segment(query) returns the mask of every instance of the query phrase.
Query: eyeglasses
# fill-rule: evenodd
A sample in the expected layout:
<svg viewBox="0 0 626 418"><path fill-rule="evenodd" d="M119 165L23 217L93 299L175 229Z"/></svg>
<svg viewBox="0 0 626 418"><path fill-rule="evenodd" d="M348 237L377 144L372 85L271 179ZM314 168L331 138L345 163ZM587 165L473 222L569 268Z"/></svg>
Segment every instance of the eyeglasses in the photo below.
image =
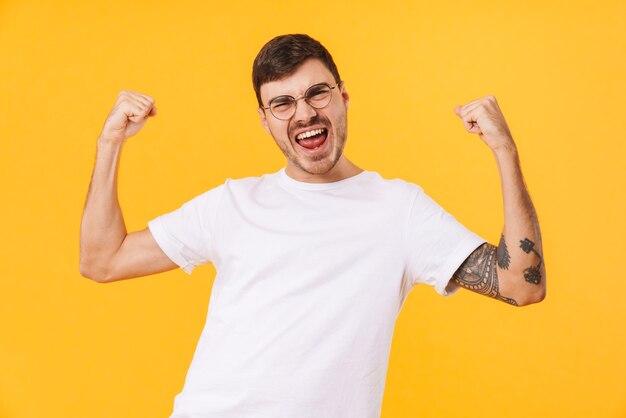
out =
<svg viewBox="0 0 626 418"><path fill-rule="evenodd" d="M332 98L332 90L336 88L341 82L337 82L334 86L331 86L326 83L320 83L313 85L306 90L303 96L297 98L287 95L278 96L269 101L269 107L261 107L266 110L269 109L273 116L280 120L288 120L296 113L297 103L302 98L310 106L316 109L321 109L327 106L330 102Z"/></svg>

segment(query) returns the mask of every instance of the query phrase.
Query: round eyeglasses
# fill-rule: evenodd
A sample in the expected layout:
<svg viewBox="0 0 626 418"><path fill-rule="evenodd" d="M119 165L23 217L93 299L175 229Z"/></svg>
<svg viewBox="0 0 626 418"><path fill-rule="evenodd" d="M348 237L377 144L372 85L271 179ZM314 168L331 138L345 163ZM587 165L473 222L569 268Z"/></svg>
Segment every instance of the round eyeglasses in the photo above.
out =
<svg viewBox="0 0 626 418"><path fill-rule="evenodd" d="M278 96L270 100L268 107L261 107L266 110L269 109L273 116L280 120L289 120L295 114L298 101L302 99L310 106L316 109L321 109L327 106L330 102L332 98L332 90L336 88L341 82L337 82L333 87L325 83L320 83L313 85L306 90L303 96L297 98L287 95Z"/></svg>

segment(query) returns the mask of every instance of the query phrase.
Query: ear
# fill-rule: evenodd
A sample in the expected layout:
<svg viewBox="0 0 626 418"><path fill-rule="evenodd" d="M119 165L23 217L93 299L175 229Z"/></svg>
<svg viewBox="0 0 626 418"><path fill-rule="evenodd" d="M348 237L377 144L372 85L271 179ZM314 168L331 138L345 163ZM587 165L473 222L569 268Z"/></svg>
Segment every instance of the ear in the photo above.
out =
<svg viewBox="0 0 626 418"><path fill-rule="evenodd" d="M262 107L257 108L257 109L260 119L262 125L266 132L271 135L271 132L269 128L266 116L265 111Z"/></svg>
<svg viewBox="0 0 626 418"><path fill-rule="evenodd" d="M346 89L345 88L345 82L343 81L341 81L340 89L342 97L346 107L347 110L349 106L349 99L350 101L349 95Z"/></svg>

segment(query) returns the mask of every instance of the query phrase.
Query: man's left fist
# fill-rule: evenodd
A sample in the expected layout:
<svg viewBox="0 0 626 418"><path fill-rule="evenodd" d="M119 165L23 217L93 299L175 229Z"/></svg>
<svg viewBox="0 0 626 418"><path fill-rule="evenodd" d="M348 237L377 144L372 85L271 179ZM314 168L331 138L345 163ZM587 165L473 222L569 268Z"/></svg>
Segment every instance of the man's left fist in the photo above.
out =
<svg viewBox="0 0 626 418"><path fill-rule="evenodd" d="M494 151L504 147L515 147L512 136L495 97L491 96L485 96L485 97L475 100L465 105L455 107L454 111L462 120L467 131L471 133L475 133Z"/></svg>

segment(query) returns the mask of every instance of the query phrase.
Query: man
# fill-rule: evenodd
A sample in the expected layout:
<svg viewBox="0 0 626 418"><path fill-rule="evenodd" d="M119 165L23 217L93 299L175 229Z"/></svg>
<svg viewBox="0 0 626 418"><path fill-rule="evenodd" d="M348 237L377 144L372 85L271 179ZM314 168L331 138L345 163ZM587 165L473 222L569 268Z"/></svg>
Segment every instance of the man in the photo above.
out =
<svg viewBox="0 0 626 418"><path fill-rule="evenodd" d="M545 274L538 221L521 175L516 147L495 99L489 96L455 108L468 131L477 134L492 150L500 171L504 201L504 229L497 248L466 229L427 196L420 187L400 180L386 180L351 163L342 152L346 141L349 95L330 54L320 43L305 35L284 35L265 44L253 63L253 79L261 122L286 157L286 167L275 174L230 181L187 202L180 209L150 221L147 229L127 234L116 195L116 175L121 147L157 112L152 98L135 92L121 92L97 142L97 158L81 226L81 274L102 283L146 275L181 267L189 273L199 264L212 262L217 270L206 323L182 392L177 396L172 417L379 417L394 323L407 294L416 283L427 283L445 296L462 287L517 306L540 302L545 296Z"/></svg>

